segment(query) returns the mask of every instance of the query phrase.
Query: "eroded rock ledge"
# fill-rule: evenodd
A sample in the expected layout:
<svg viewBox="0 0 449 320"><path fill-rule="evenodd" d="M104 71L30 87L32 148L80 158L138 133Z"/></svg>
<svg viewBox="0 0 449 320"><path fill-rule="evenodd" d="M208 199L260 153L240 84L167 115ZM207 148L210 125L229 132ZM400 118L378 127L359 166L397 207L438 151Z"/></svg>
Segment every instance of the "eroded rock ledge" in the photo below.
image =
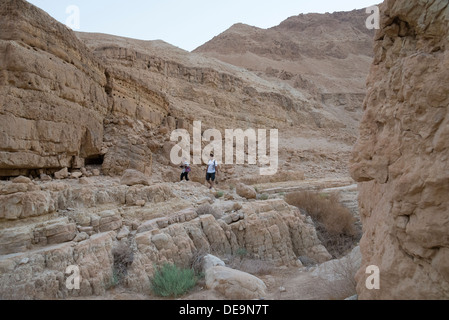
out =
<svg viewBox="0 0 449 320"><path fill-rule="evenodd" d="M4 299L42 299L78 296L101 295L106 291L113 278L113 249L120 241L128 243L134 255L125 282L130 291L148 293L154 266L168 261L188 268L199 252L213 252L217 254L232 254L243 249L253 258L269 261L282 265L296 265L299 256L306 256L318 262L328 261L331 257L318 240L313 222L296 208L279 199L249 202L235 194L231 195L234 200L211 200L215 198L204 185L196 184L173 184L167 183L150 186L137 185L131 187L119 184L108 178L97 177L88 185L81 185L76 181L25 183L2 182L0 201L2 210L0 236L0 296ZM79 265L82 280L80 291L68 290L65 285L66 278L65 271L69 265ZM219 213L218 218L210 214L198 216L195 206L211 202ZM183 200L188 195L189 201Z"/></svg>

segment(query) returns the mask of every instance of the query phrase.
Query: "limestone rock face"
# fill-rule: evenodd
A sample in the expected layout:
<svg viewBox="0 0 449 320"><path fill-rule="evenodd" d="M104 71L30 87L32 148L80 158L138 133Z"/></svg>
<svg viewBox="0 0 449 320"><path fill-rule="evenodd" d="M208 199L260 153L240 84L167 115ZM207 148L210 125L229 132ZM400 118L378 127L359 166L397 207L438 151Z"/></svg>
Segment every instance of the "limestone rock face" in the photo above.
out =
<svg viewBox="0 0 449 320"><path fill-rule="evenodd" d="M68 297L79 296L100 295L105 293L105 289L112 276L112 270L113 258L111 253L113 241L113 232L97 234L90 239L75 244L67 243L50 246L43 249L7 256L1 256L0 261L0 296L4 299L12 300L19 299L63 299ZM68 278L66 271L68 266L79 266L80 290L68 289L66 285Z"/></svg>
<svg viewBox="0 0 449 320"><path fill-rule="evenodd" d="M104 89L106 82L104 69L99 62L68 28L54 21L48 14L24 1L11 1L1 1L0 8L0 63L1 67L0 84L0 175L14 175L14 170L41 168L56 168L71 167L74 158L80 156L86 158L100 153L103 137L103 119L108 111L107 95Z"/></svg>
<svg viewBox="0 0 449 320"><path fill-rule="evenodd" d="M200 204L204 202L204 194L210 192L206 186L174 183L167 183L144 187L140 185L133 186L119 185L115 178L106 178L84 186L70 179L46 182L40 184L0 181L0 267L0 297L7 299L21 298L26 299L61 298L69 296L102 295L112 280L111 250L116 241L128 241L134 255L134 261L129 267L125 284L134 292L147 292L155 266L168 262L184 267L190 267L193 260L202 252L213 252L220 256L236 255L243 248L251 258L270 262L279 265L295 265L299 256L306 256L316 261L323 262L332 258L317 237L314 225L295 207L290 206L281 199L245 202L240 205L238 211L217 218L210 214L198 215L190 203L183 199L187 193ZM65 269L71 265L79 265L82 278L80 291L67 291L65 287L55 287L56 281L63 285ZM217 210L229 211L236 206L224 202ZM226 295L237 297L234 289L223 289ZM216 259L209 259L211 267L224 264ZM134 205L140 200L147 202L143 208ZM45 259L53 259L57 265L53 268ZM27 264L19 264L24 259L28 259Z"/></svg>
<svg viewBox="0 0 449 320"><path fill-rule="evenodd" d="M449 295L449 241L448 237L449 231L449 172L448 168L449 144L449 52L448 48L449 24L449 9L447 1L424 1L387 0L380 6L381 16L381 28L375 35L375 58L368 81L368 91L364 107L364 114L360 129L360 138L354 150L351 168L352 175L359 183L360 212L364 230L364 234L360 245L363 258L361 268L357 275L359 299L447 299ZM366 267L374 264L380 268L380 290L368 290L365 285Z"/></svg>
<svg viewBox="0 0 449 320"><path fill-rule="evenodd" d="M119 175L129 168L151 174L152 152L149 146L152 142L151 127L160 124L167 112L168 104L163 95L149 88L150 83L137 82L128 75L117 70L111 70L82 43L71 30L57 22L46 13L23 0L5 0L0 3L0 70L0 176L27 175L32 169L56 171L65 167L80 169L86 163L102 164L104 174Z"/></svg>
<svg viewBox="0 0 449 320"><path fill-rule="evenodd" d="M211 128L220 130L245 128L266 129L277 128L283 137L294 137L295 142L284 138L279 157L287 168L279 168L278 174L259 182L282 181L295 177L299 180L304 174L322 175L326 172L347 172L346 160L356 138L364 80L371 57L364 54L371 48L371 38L367 29L354 27L363 24L364 13L359 11L345 14L309 16L288 19L278 27L263 34L245 33L242 41L234 42L237 49L245 48L242 43L255 45L257 58L245 55L232 65L207 56L207 51L187 52L161 41L143 41L101 34L75 33L24 0L4 0L0 7L0 171L1 177L50 175L66 167L70 171L91 165L101 165L102 174L120 177L126 169L134 169L164 181L179 181L179 174L173 171L174 166L165 155L170 134L174 129L184 129L193 134L193 122L202 121L204 131ZM260 178L257 168L229 168L220 179L235 178ZM194 169L191 180L204 181L204 175ZM313 34L317 24L327 24L318 36ZM303 44L310 37L315 46ZM352 77L341 76L349 68ZM216 44L230 49L229 42ZM308 51L299 54L297 48ZM265 70L268 60L271 69ZM325 33L327 38L325 42L321 41ZM332 143L323 142L330 137ZM309 23L307 30L300 29ZM245 41L253 36L255 41ZM344 35L335 41L336 35ZM241 61L256 61L247 64Z"/></svg>

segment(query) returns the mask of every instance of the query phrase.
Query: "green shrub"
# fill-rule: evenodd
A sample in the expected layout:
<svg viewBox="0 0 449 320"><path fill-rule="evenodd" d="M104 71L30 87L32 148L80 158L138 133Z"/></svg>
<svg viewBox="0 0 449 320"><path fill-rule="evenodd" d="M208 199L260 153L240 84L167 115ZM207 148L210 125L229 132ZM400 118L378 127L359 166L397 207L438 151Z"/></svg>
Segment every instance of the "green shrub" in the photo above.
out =
<svg viewBox="0 0 449 320"><path fill-rule="evenodd" d="M236 250L235 254L240 257L244 257L247 256L248 252L246 249L247 248L240 248Z"/></svg>
<svg viewBox="0 0 449 320"><path fill-rule="evenodd" d="M197 281L194 270L192 269L181 269L175 265L166 263L161 267L156 268L155 274L151 281L151 288L154 293L158 296L167 297L174 297L176 298L186 293L196 285Z"/></svg>
<svg viewBox="0 0 449 320"><path fill-rule="evenodd" d="M263 194L259 196L259 200L267 200L269 198L268 194Z"/></svg>
<svg viewBox="0 0 449 320"><path fill-rule="evenodd" d="M218 191L215 193L215 197L218 198L220 198L224 196L224 192L220 191Z"/></svg>

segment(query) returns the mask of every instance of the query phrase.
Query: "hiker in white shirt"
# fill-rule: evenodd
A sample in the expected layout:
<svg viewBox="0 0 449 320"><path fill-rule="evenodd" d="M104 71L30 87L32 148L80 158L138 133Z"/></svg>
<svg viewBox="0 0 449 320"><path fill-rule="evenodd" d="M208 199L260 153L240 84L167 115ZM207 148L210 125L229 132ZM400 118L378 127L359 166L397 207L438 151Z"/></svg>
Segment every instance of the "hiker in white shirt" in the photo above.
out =
<svg viewBox="0 0 449 320"><path fill-rule="evenodd" d="M214 185L214 182L216 178L216 174L218 174L218 167L217 162L214 158L214 154L212 152L210 155L210 158L208 162L206 173L206 180L209 184L210 185L209 189L212 189Z"/></svg>

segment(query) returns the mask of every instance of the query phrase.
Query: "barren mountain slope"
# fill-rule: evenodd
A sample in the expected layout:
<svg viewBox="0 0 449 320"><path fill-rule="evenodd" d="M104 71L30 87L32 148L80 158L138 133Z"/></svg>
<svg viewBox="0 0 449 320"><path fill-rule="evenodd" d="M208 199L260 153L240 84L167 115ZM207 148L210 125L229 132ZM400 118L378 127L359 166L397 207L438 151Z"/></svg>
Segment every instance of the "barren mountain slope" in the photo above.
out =
<svg viewBox="0 0 449 320"><path fill-rule="evenodd" d="M237 24L193 51L207 56L217 58L223 61L255 71L260 75L272 81L276 79L288 84L296 89L305 89L313 98L330 106L337 104L346 104L349 108L360 107L365 91L365 82L372 59L372 43L374 33L366 28L365 23L368 16L364 10L356 10L349 12L341 12L321 14L303 14L288 18L279 25L269 29L262 29L242 24Z"/></svg>
<svg viewBox="0 0 449 320"><path fill-rule="evenodd" d="M259 129L279 129L280 163L288 162L290 169L304 171L312 176L318 175L324 177L327 173L338 172L342 175L347 175L346 164L352 145L355 141L359 115L359 111L343 105L330 108L311 98L307 89L294 88L285 83L262 77L248 70L225 63L210 57L187 52L160 41L142 41L101 34L77 33L78 37L108 66L108 71L114 79L125 78L134 83L142 84L162 94L169 103L167 118L162 121L162 126L166 126L170 131L177 128L184 128L192 132L193 121L202 121L203 129L216 128L224 133L224 129L250 128ZM115 80L112 84L114 98L136 100L134 94L124 82ZM247 174L254 175L254 168L235 168L236 172L231 178Z"/></svg>

